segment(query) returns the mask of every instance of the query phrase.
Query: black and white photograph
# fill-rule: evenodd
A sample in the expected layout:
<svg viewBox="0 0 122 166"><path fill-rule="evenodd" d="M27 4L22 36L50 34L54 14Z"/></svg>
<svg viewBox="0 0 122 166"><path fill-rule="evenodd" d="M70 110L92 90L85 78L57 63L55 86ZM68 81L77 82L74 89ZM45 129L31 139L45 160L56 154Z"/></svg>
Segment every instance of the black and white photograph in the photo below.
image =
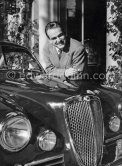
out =
<svg viewBox="0 0 122 166"><path fill-rule="evenodd" d="M122 166L122 0L0 0L0 166Z"/></svg>

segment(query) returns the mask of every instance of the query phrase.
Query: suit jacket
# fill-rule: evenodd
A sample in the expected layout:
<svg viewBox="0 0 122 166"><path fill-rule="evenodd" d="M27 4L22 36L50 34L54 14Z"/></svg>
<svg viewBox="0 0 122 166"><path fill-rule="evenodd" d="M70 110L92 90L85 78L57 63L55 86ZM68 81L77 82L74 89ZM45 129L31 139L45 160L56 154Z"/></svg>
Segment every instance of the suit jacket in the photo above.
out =
<svg viewBox="0 0 122 166"><path fill-rule="evenodd" d="M87 55L84 46L78 41L74 39L71 38L67 40L67 45L64 51L63 50L59 59L59 57L58 53L55 47L51 45L49 45L49 54L46 54L45 57L46 68L46 72L51 76L57 77L63 80L65 80L64 74L65 70L71 67L76 68L74 69L79 69L82 73L86 72L87 66Z"/></svg>

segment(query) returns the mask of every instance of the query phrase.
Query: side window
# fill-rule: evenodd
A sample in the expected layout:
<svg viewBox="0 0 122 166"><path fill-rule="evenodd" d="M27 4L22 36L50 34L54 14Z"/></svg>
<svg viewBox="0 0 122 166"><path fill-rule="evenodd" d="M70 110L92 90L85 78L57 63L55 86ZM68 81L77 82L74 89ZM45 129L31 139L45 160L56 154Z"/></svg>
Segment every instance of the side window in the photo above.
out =
<svg viewBox="0 0 122 166"><path fill-rule="evenodd" d="M25 52L23 52L23 68L26 69L31 70L31 69L35 70L33 69L38 70L39 70L39 67L36 61L35 62L35 58L34 60L30 55Z"/></svg>
<svg viewBox="0 0 122 166"><path fill-rule="evenodd" d="M21 69L21 53L17 52L12 51L14 52L9 52L5 53L6 61L8 69Z"/></svg>
<svg viewBox="0 0 122 166"><path fill-rule="evenodd" d="M31 54L28 53L30 52L26 52L26 50L18 48L19 47L13 47L9 46L5 47L3 46L2 50L5 58L6 65L8 69L18 70L22 69L21 70L25 69L23 70L40 70L40 69L36 61L31 55ZM2 59L1 60L2 62Z"/></svg>

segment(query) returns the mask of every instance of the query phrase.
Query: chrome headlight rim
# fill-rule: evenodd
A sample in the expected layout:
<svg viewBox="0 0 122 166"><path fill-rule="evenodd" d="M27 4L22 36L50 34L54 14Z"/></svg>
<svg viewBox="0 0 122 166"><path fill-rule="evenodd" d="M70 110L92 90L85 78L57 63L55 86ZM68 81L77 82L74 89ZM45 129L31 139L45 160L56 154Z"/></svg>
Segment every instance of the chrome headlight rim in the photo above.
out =
<svg viewBox="0 0 122 166"><path fill-rule="evenodd" d="M38 134L37 140L39 148L43 151L51 151L56 147L57 141L57 137L55 132L49 129L44 129L43 127L40 131L39 136ZM46 137L48 134L51 135L53 135L53 141L55 141L51 143L53 143L52 148L51 146L48 150L46 146L46 148L43 147L44 143L43 145L44 142L43 142Z"/></svg>
<svg viewBox="0 0 122 166"><path fill-rule="evenodd" d="M121 122L119 117L115 115L113 116L111 116L109 123L109 129L113 132L118 132L120 129Z"/></svg>
<svg viewBox="0 0 122 166"><path fill-rule="evenodd" d="M3 149L8 151L11 152L17 152L25 148L26 146L29 142L31 138L32 134L32 129L31 124L29 120L23 113L19 112L11 112L7 114L5 119L2 121L0 125L1 125L0 130L0 144ZM19 144L15 146L13 146L7 143L6 135L8 131L9 134L9 128L8 124L11 124L11 121L14 125L14 122L16 126L17 124L17 126L23 123L26 127L27 130L22 129L25 133L26 135L27 133L27 137L25 141L25 142L20 145ZM16 130L17 128L10 128L14 130L15 129L15 133L13 134L18 134L18 131ZM18 127L19 132L21 129L21 125L19 129ZM12 136L8 135L10 136L9 138ZM16 136L18 135L13 135Z"/></svg>

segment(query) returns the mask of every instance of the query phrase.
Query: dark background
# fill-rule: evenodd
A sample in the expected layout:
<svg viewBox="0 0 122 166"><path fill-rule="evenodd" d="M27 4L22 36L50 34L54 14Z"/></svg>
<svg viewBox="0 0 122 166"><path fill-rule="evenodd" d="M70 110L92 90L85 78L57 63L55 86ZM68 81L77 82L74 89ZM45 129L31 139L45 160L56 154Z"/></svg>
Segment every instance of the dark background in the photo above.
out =
<svg viewBox="0 0 122 166"><path fill-rule="evenodd" d="M89 67L89 71L93 73L97 72L100 73L105 73L106 71L106 2L107 4L106 0L84 0L84 35L85 45L91 47L92 47L92 54L91 52L89 56L90 58ZM60 16L61 20L60 20L63 24L65 26L66 32L69 35L73 38L77 39L77 40L81 41L82 37L81 31L82 25L82 13L81 9L82 7L81 0L76 0L76 9L74 17L73 15L72 17L68 15L68 9L64 9L64 7L67 5L62 3L61 6Z"/></svg>

